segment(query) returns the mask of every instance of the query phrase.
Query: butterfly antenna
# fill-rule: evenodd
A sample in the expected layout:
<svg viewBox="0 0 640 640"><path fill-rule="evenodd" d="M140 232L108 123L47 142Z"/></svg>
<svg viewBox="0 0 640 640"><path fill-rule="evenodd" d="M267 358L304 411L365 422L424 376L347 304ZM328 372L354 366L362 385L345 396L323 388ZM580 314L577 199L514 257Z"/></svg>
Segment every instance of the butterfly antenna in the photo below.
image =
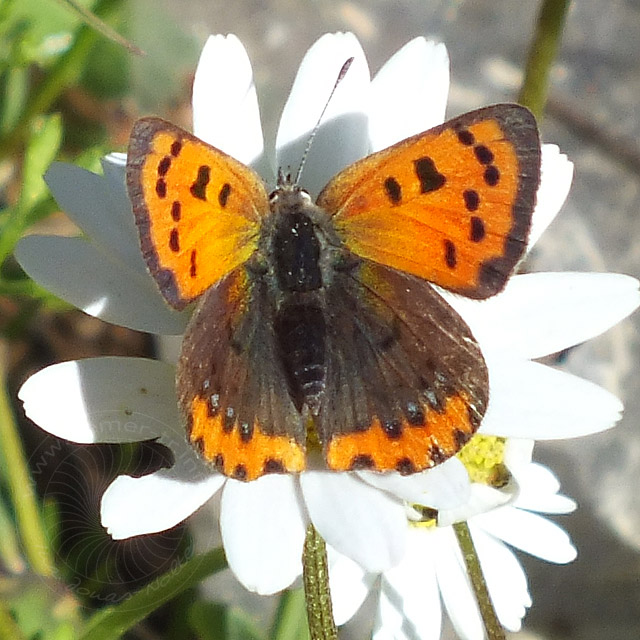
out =
<svg viewBox="0 0 640 640"><path fill-rule="evenodd" d="M319 117L307 141L296 176L294 184L298 186L305 163L313 141L319 129L326 111L339 85L344 78L355 58L351 57L345 61L337 77L333 87Z"/></svg>

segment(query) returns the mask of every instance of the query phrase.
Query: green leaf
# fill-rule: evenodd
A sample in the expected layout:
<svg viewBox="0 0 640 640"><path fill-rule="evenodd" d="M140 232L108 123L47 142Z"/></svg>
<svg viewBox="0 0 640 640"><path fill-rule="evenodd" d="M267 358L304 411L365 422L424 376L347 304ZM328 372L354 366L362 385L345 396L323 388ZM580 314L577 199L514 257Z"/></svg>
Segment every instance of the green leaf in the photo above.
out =
<svg viewBox="0 0 640 640"><path fill-rule="evenodd" d="M260 631L255 621L241 609L237 607L230 607L217 603L197 601L189 609L189 624L199 640L265 640L265 634Z"/></svg>
<svg viewBox="0 0 640 640"><path fill-rule="evenodd" d="M156 579L122 602L102 609L89 620L83 634L80 636L81 640L115 640L161 606L186 590L195 586L204 578L225 568L226 564L223 550L220 548L192 558L183 564Z"/></svg>
<svg viewBox="0 0 640 640"><path fill-rule="evenodd" d="M33 208L42 198L48 195L48 189L43 179L44 174L56 156L62 140L62 121L59 114L36 118L32 126L32 132L27 147L23 167L22 188L18 204L19 208L26 212Z"/></svg>
<svg viewBox="0 0 640 640"><path fill-rule="evenodd" d="M8 68L2 78L2 85L4 89L1 99L0 128L0 134L5 135L15 126L20 116L26 102L28 95L28 69L21 67Z"/></svg>
<svg viewBox="0 0 640 640"><path fill-rule="evenodd" d="M60 55L71 44L73 31L82 23L78 16L67 10L61 5L51 0L21 0L12 3L6 12L6 17L1 30L5 34L14 34L18 28L27 27L29 32L28 41L21 39L20 47L23 54L25 63L35 62L39 64L45 64ZM87 7L91 7L95 4L95 0L88 0L81 3ZM0 7L7 1L2 0Z"/></svg>
<svg viewBox="0 0 640 640"><path fill-rule="evenodd" d="M216 603L197 601L190 608L188 618L190 627L194 632L199 640L227 640L226 629L226 606Z"/></svg>
<svg viewBox="0 0 640 640"><path fill-rule="evenodd" d="M31 639L36 638L43 640L72 640L77 637L79 622L80 622L79 609L75 600L64 591L56 581L43 579L27 573L12 580L12 591L7 593L4 605L5 609L10 615L21 632L23 637ZM9 638L14 639L13 635Z"/></svg>
<svg viewBox="0 0 640 640"><path fill-rule="evenodd" d="M111 99L121 99L129 92L130 80L130 65L131 55L123 48L109 41L103 40L98 40L87 59L81 80L82 85L92 94L96 97L104 100Z"/></svg>
<svg viewBox="0 0 640 640"><path fill-rule="evenodd" d="M21 554L18 541L16 534L16 526L10 514L10 510L4 500L0 497L0 561L4 569L12 573L21 573L26 568L26 564Z"/></svg>
<svg viewBox="0 0 640 640"><path fill-rule="evenodd" d="M10 610L6 603L0 599L0 640L25 640L25 636L23 635Z"/></svg>
<svg viewBox="0 0 640 640"><path fill-rule="evenodd" d="M264 640L265 634L260 632L254 620L249 617L243 610L237 607L227 609L227 636L228 640Z"/></svg>
<svg viewBox="0 0 640 640"><path fill-rule="evenodd" d="M39 117L33 122L23 165L22 187L18 202L11 209L7 218L4 222L0 239L0 265L4 262L27 227L32 219L31 212L46 199L50 198L48 189L43 179L44 173L57 154L62 138L62 123L59 114Z"/></svg>
<svg viewBox="0 0 640 640"><path fill-rule="evenodd" d="M271 640L309 640L309 634L304 591L300 589L286 591L281 595L273 626L270 635Z"/></svg>

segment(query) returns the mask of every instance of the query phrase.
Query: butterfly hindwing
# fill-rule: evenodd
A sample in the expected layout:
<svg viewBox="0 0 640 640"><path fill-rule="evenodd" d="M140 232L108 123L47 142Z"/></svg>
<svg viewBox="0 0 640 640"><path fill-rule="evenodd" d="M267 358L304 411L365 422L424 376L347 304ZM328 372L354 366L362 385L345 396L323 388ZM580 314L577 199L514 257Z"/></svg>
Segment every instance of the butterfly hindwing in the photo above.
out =
<svg viewBox="0 0 640 640"><path fill-rule="evenodd" d="M525 251L540 174L540 144L534 117L525 107L503 104L470 112L361 160L339 173L320 194L317 204L331 214L337 230L350 250L360 256L421 277L450 290L474 298L487 298L501 290Z"/></svg>
<svg viewBox="0 0 640 640"><path fill-rule="evenodd" d="M273 334L273 310L264 283L251 277L245 267L239 267L226 276L203 296L187 329L178 366L177 385L180 406L187 421L190 439L201 451L204 457L225 475L243 480L253 480L265 473L301 471L305 465L305 431L300 414L289 395Z"/></svg>
<svg viewBox="0 0 640 640"><path fill-rule="evenodd" d="M139 233L144 258L164 297L175 308L181 309L225 275L247 260L256 248L261 217L269 212L268 197L260 178L251 169L178 127L159 118L143 118L135 123L130 140L127 163L127 184Z"/></svg>
<svg viewBox="0 0 640 640"><path fill-rule="evenodd" d="M328 467L335 470L366 469L412 473L438 464L457 452L478 428L488 403L488 374L481 352L464 321L425 280L364 259L347 272L337 275L327 294L327 371L325 399L318 421L318 433L323 444Z"/></svg>

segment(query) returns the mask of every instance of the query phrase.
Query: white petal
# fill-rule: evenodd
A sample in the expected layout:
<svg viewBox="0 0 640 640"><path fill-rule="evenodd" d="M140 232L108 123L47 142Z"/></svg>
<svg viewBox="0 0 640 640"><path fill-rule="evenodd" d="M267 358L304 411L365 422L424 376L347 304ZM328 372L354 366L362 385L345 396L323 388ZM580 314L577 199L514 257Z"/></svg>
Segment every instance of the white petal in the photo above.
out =
<svg viewBox="0 0 640 640"><path fill-rule="evenodd" d="M540 440L576 437L603 431L613 426L620 416L622 404L614 395L593 383L535 362L487 359L490 377L490 395L488 409L480 429L483 434Z"/></svg>
<svg viewBox="0 0 640 640"><path fill-rule="evenodd" d="M123 168L115 168L112 162L107 161L103 163L105 177L73 165L57 162L52 164L45 174L44 178L59 206L92 240L116 256L130 268L142 275L146 275L147 271L143 260L130 202L126 191Z"/></svg>
<svg viewBox="0 0 640 640"><path fill-rule="evenodd" d="M413 640L439 640L442 622L442 610L429 532L411 527L408 537L407 552L402 562L389 570L383 575L379 615L374 638L387 638Z"/></svg>
<svg viewBox="0 0 640 640"><path fill-rule="evenodd" d="M568 195L573 175L573 163L569 161L565 155L560 153L556 145L544 144L542 148L541 181L537 194L537 201L533 216L531 229L528 242L529 249L533 246L555 217L562 207Z"/></svg>
<svg viewBox="0 0 640 640"><path fill-rule="evenodd" d="M471 484L469 497L466 502L459 506L447 509L441 509L438 513L438 526L443 527L450 525L456 522L464 521L478 514L490 511L513 500L514 495L517 491L517 483L513 482L500 489L476 483Z"/></svg>
<svg viewBox="0 0 640 640"><path fill-rule="evenodd" d="M350 559L334 550L331 546L327 544L327 553L330 570L330 589L334 621L339 626L345 623L355 615L364 601L375 579L373 574L366 574L361 567Z"/></svg>
<svg viewBox="0 0 640 640"><path fill-rule="evenodd" d="M560 514L574 511L577 505L572 499L557 493L560 487L558 480L554 474L548 468L536 463L531 463L517 470L516 477L520 486L519 494L512 504L520 508L538 512Z"/></svg>
<svg viewBox="0 0 640 640"><path fill-rule="evenodd" d="M471 589L466 569L463 562L457 541L452 528L447 527L431 532L434 539L433 550L438 582L444 604L448 614L457 633L461 640L483 640L484 636L483 627L476 601Z"/></svg>
<svg viewBox="0 0 640 640"><path fill-rule="evenodd" d="M118 255L107 253L104 249L82 237L42 236L32 235L20 239L15 251L16 258L27 274L42 286L61 298L88 313L105 321L141 331L163 334L182 334L189 317L189 312L178 312L169 307L161 296L156 284L148 274L138 272L119 260Z"/></svg>
<svg viewBox="0 0 640 640"><path fill-rule="evenodd" d="M370 77L365 55L356 37L349 32L323 35L309 50L303 59L282 115L276 141L277 164L286 174L289 170L295 177L311 132L316 125L323 109L327 105L320 127L307 157L300 185L314 197L338 171L368 154L369 148L367 111L369 104ZM354 60L329 102L332 89L345 62L353 56Z"/></svg>
<svg viewBox="0 0 640 640"><path fill-rule="evenodd" d="M531 359L554 353L599 335L633 312L640 304L639 282L634 278L622 274L564 272L560 273L537 273L515 276L510 280L502 293L484 301L474 301L449 294L444 296L465 319L483 349Z"/></svg>
<svg viewBox="0 0 640 640"><path fill-rule="evenodd" d="M490 596L500 622L510 631L519 631L527 609L532 603L528 588L526 575L520 563L514 554L503 544L470 522L469 527L472 533L473 541L482 569Z"/></svg>
<svg viewBox="0 0 640 640"><path fill-rule="evenodd" d="M182 429L175 392L175 371L173 367L158 361L136 358L104 357L55 364L31 376L24 384L18 394L23 403L26 415L47 432L70 441L84 444L133 442L168 437Z"/></svg>
<svg viewBox="0 0 640 640"><path fill-rule="evenodd" d="M577 554L568 534L560 527L550 520L541 516L509 506L506 506L474 517L474 525L481 527L487 532L515 547L547 561L562 564L573 561Z"/></svg>
<svg viewBox="0 0 640 640"><path fill-rule="evenodd" d="M397 601L393 599L396 594L387 592L387 590L381 588L378 597L378 602L374 624L373 640L407 640L406 635L403 631L403 627L405 620L401 607Z"/></svg>
<svg viewBox="0 0 640 640"><path fill-rule="evenodd" d="M251 482L228 481L222 493L220 522L225 551L230 568L247 589L265 595L275 593L287 587L302 573L301 559L306 527L306 519L302 511L296 489L296 477L289 475L273 475L265 476Z"/></svg>
<svg viewBox="0 0 640 640"><path fill-rule="evenodd" d="M127 157L127 153L117 152L111 152L103 157L101 162L105 173L105 178L107 178L113 171L115 176L117 171L124 179L124 175L126 167Z"/></svg>
<svg viewBox="0 0 640 640"><path fill-rule="evenodd" d="M548 514L563 514L570 513L576 510L577 504L574 500L561 494L541 495L534 493L520 494L512 504L520 508L532 511Z"/></svg>
<svg viewBox="0 0 640 640"><path fill-rule="evenodd" d="M455 456L444 463L426 471L408 476L403 476L395 472L382 474L368 471L359 472L358 475L366 482L390 493L406 501L431 507L437 509L454 508L463 504L467 501L470 491L470 483L468 474L463 464Z"/></svg>
<svg viewBox="0 0 640 640"><path fill-rule="evenodd" d="M373 151L383 149L408 137L443 123L449 87L449 59L445 45L429 41L422 37L418 37L409 42L390 58L372 80L369 113L369 133Z"/></svg>
<svg viewBox="0 0 640 640"><path fill-rule="evenodd" d="M571 499L557 493L560 488L560 483L554 474L546 467L540 464L531 462L534 441L509 438L506 443L504 461L517 482L518 488L518 493L512 504L520 508L547 513L567 513L575 510L577 504Z"/></svg>
<svg viewBox="0 0 640 640"><path fill-rule="evenodd" d="M511 438L506 441L504 456L504 462L509 469L511 473L517 476L520 470L528 468L531 463L535 441L530 439L521 439Z"/></svg>
<svg viewBox="0 0 640 640"><path fill-rule="evenodd" d="M375 572L384 570L399 561L404 551L407 524L403 505L383 492L370 486L351 474L319 471L302 473L300 480L305 501L310 518L321 536L338 551L355 561L368 571Z"/></svg>
<svg viewBox="0 0 640 640"><path fill-rule="evenodd" d="M200 471L204 466L202 462L193 460L189 454L182 459L176 460L175 466L139 478L120 476L107 488L101 503L101 522L114 539L120 539L167 530L183 521L205 503L222 485L226 479L222 474L211 473L196 481L190 472L191 465L195 464Z"/></svg>
<svg viewBox="0 0 640 640"><path fill-rule="evenodd" d="M203 140L248 165L256 162L263 153L263 138L256 90L250 61L244 46L234 34L225 36L221 35L210 36L202 51L196 71L193 86L193 124L194 134Z"/></svg>

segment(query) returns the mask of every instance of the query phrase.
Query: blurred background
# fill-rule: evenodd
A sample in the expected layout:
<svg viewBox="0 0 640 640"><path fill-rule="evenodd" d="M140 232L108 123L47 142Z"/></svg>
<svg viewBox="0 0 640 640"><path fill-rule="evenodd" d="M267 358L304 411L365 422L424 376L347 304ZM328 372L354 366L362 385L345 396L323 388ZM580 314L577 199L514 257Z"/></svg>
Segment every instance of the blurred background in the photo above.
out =
<svg viewBox="0 0 640 640"><path fill-rule="evenodd" d="M68 161L99 172L99 158L109 151L124 151L133 120L153 112L190 129L190 90L200 49L210 33L236 33L247 48L253 65L267 141L273 141L279 116L299 62L309 46L325 31L354 31L365 49L372 72L412 37L423 35L446 43L451 60L451 87L448 116L517 97L540 3L508 0L237 0L234 4L225 0L102 0L81 2L148 55L140 57L86 26L64 0L0 0L0 225L17 202L29 201L22 226L66 235L75 231L38 178L53 159ZM64 637L56 612L76 612L116 602L192 554L194 541L187 527L128 541L113 542L99 525L99 500L105 488L118 473L142 474L162 464L162 452L152 445L129 447L71 445L46 435L23 418L14 393L30 374L53 362L100 355L153 355L155 348L147 335L108 325L72 309L26 280L11 256L12 239L0 239L0 257L8 256L0 270L0 357L42 507L47 533L56 554L57 575L44 581L28 571L16 545L6 486L0 479L0 495L5 503L0 514L0 595L31 626L30 638ZM638 379L640 313L601 337L557 356L556 365L601 384L625 401L624 420L612 431L574 441L538 444L533 457L551 467L561 480L563 492L579 501L577 513L557 519L571 534L580 556L569 566L554 566L519 554L528 572L534 605L524 622L530 637L560 640L627 640L640 637L640 383ZM547 111L541 126L544 141L558 144L575 164L575 178L568 202L529 258L526 269L612 271L640 276L640 3L636 0L581 0L572 3L552 77ZM251 597L223 576L207 586L208 601L188 591L129 633L130 638L218 637L202 630L209 614L222 610L210 602L245 605L242 624L257 626L275 602ZM351 629L352 638L361 637L366 614ZM205 530L214 519L195 518Z"/></svg>

